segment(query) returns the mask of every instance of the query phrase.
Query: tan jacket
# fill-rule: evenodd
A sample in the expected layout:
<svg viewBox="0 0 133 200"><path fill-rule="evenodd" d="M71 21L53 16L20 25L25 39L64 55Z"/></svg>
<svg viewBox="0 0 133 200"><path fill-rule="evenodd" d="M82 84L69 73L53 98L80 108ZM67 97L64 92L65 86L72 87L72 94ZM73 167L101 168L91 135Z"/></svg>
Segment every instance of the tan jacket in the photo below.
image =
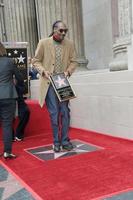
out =
<svg viewBox="0 0 133 200"><path fill-rule="evenodd" d="M32 63L39 72L41 74L42 74L42 70L44 70L48 71L52 73L54 71L55 59L55 51L52 37L44 39L43 39L39 41ZM63 71L68 71L71 75L77 66L76 55L74 47L73 42L65 38L62 42L63 47L62 56ZM41 76L40 77L40 85L39 98L39 102L41 107L43 106L44 102L47 92L49 85L49 80Z"/></svg>

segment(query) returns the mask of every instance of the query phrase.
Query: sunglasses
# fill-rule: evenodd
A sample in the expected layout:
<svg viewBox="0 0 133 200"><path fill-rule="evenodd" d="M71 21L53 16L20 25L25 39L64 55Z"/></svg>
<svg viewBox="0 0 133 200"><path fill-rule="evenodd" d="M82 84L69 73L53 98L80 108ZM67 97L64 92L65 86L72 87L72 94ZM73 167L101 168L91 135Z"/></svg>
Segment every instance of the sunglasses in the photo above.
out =
<svg viewBox="0 0 133 200"><path fill-rule="evenodd" d="M59 32L62 33L64 32L66 34L68 30L69 29L59 29Z"/></svg>

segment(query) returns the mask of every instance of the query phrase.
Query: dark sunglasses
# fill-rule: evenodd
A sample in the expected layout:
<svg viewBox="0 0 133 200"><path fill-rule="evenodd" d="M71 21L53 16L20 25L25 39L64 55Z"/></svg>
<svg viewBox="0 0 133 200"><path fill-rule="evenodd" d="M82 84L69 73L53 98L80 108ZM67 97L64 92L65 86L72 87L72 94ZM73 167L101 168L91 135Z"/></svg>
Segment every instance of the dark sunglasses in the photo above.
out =
<svg viewBox="0 0 133 200"><path fill-rule="evenodd" d="M63 33L67 33L68 29L59 29L59 32L61 33L65 32Z"/></svg>

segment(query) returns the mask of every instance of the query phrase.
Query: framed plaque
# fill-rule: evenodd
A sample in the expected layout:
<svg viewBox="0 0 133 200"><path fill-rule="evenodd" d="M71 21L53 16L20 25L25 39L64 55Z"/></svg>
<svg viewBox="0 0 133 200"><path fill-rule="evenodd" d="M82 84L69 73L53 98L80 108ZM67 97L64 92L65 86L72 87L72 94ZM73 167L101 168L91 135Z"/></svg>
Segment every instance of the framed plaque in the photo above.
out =
<svg viewBox="0 0 133 200"><path fill-rule="evenodd" d="M27 51L28 47L28 43L26 42L5 42L3 43L5 47L7 52L7 56L14 59L18 69L19 69L20 72L23 78L24 82L24 91L23 96L25 97L29 97L29 83L28 72L29 74L28 69L28 62L27 62L28 60L27 55L28 55Z"/></svg>
<svg viewBox="0 0 133 200"><path fill-rule="evenodd" d="M50 76L50 80L55 91L60 102L75 98L76 98L75 92L73 90L68 79L69 78L66 78L64 73L60 73Z"/></svg>

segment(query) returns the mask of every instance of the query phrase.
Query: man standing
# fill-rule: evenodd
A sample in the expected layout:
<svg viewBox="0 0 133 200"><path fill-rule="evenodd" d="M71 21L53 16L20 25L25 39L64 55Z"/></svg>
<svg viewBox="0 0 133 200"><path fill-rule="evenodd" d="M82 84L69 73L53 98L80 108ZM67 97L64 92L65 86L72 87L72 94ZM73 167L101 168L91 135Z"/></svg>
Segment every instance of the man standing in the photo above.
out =
<svg viewBox="0 0 133 200"><path fill-rule="evenodd" d="M35 57L33 59L33 64L38 71L41 76L40 77L40 91L39 102L42 107L43 105L45 100L50 116L52 129L53 131L53 136L54 150L55 152L59 152L62 145L62 148L69 151L73 149L73 146L69 139L68 135L70 120L70 116L69 101L61 102L60 103L58 99L51 84L50 85L49 77L51 74L55 74L59 73L64 72L66 77L71 75L75 69L77 65L75 49L74 48L73 42L68 39L64 38L68 30L66 26L63 22L59 20L54 23L52 28L52 32L49 38L44 39L40 40L35 53Z"/></svg>
<svg viewBox="0 0 133 200"><path fill-rule="evenodd" d="M13 77L14 75L21 84L23 83L23 79L19 71L12 58L9 58L8 59L6 50L2 43L0 41L0 120L2 124L3 134L4 149L4 153L3 155L5 159L9 159L16 158L16 154L15 156L12 152L12 126L14 115L15 115L16 103L17 94L13 80Z"/></svg>

